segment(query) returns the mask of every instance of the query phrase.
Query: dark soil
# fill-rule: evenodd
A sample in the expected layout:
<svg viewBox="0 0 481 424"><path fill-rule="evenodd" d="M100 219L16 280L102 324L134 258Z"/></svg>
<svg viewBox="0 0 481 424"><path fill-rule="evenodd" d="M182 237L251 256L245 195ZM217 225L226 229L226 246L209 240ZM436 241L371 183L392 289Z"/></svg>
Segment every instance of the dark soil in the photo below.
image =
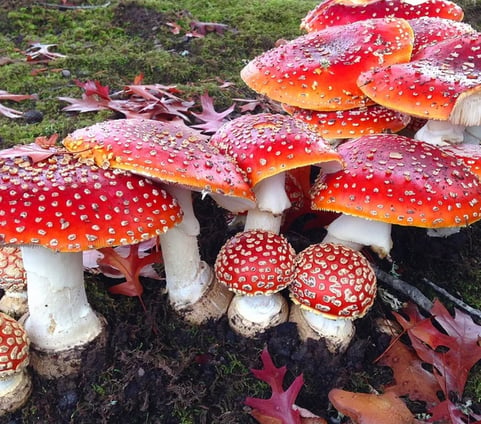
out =
<svg viewBox="0 0 481 424"><path fill-rule="evenodd" d="M246 424L255 422L244 405L246 396L270 397L270 389L251 375L248 369L261 367L260 352L267 347L277 366L286 365L288 369L286 385L302 372L305 384L297 400L297 404L336 423L340 422L335 412L329 408L327 396L330 389L336 387L357 391L380 390L391 381L390 369L376 366L373 362L387 347L390 339L375 329L375 318L390 316L390 307L378 299L369 315L355 323L358 331L346 354L335 356L329 353L322 342L311 341L304 343L299 341L295 324L285 323L254 339L241 338L230 329L226 318L197 327L185 324L169 307L161 280L142 279L145 291L141 299L109 295L106 288L113 283L103 277L86 275L89 297L94 308L106 317L109 327L107 352L86 355L83 371L78 377L47 381L33 375L34 389L31 398L22 410L0 419L1 424L59 423L200 424ZM429 295L429 291L420 282L424 276L449 289L456 295L463 282L471 284L470 297L479 298L479 284L481 225L473 226L447 239L430 239L419 229L394 228L392 261L378 261L373 253L366 252L379 266L389 272L394 266L404 280L414 283ZM227 226L227 215L208 198L196 201L196 211L202 226L200 245L203 258L212 265L221 245L233 233ZM116 13L116 25L125 26L129 31L149 37L166 18L162 15L152 15L125 6ZM295 223L287 235L297 251L322 239L323 229L303 231L304 221ZM472 20L481 18L474 4L466 10ZM410 405L413 411L422 410L422 405ZM18 2L12 2L11 8L18 6Z"/></svg>

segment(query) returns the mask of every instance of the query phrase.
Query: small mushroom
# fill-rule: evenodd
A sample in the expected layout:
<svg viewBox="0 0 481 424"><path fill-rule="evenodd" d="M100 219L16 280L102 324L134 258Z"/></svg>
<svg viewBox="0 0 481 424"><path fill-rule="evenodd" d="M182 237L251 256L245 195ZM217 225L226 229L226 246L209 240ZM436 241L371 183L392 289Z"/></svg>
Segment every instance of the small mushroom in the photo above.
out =
<svg viewBox="0 0 481 424"><path fill-rule="evenodd" d="M29 340L26 332L22 325L13 318L0 311L0 416L14 411L20 408L27 402L32 390L32 383L26 367L29 363Z"/></svg>
<svg viewBox="0 0 481 424"><path fill-rule="evenodd" d="M37 373L47 377L55 377L77 373L81 368L83 351L94 346L100 349L106 345L105 320L94 312L89 303L85 292L83 274L82 251L104 247L133 244L155 237L181 221L181 210L175 200L158 186L147 179L121 171L104 170L94 165L76 161L73 155L53 150L47 159L35 162L24 156L0 159L0 214L3 218L0 222L0 240L2 245L20 246L27 275L28 314L21 319L31 341L31 362Z"/></svg>
<svg viewBox="0 0 481 424"><path fill-rule="evenodd" d="M229 325L238 333L246 337L254 337L269 328L286 321L288 317L288 306L286 300L279 292L291 283L293 274L295 251L284 236L264 230L249 230L237 234L228 240L220 250L215 263L215 272L218 281L236 294L231 303L228 310Z"/></svg>
<svg viewBox="0 0 481 424"><path fill-rule="evenodd" d="M370 19L346 25L328 28L302 36L262 54L251 61L241 70L241 77L248 86L257 92L265 95L274 100L290 105L313 110L346 110L374 103L360 90L356 82L359 75L363 72L376 67L409 61L412 51L414 35L411 27L406 20L397 18L385 18L383 19Z"/></svg>
<svg viewBox="0 0 481 424"><path fill-rule="evenodd" d="M289 288L292 301L299 306L291 308L290 321L297 323L299 334L302 340L311 338L324 340L329 350L333 353L341 353L346 350L355 332L353 320L363 317L372 306L376 295L376 277L374 271L365 257L357 251L345 246L329 243L320 243L309 246L296 256L293 280Z"/></svg>
<svg viewBox="0 0 481 424"><path fill-rule="evenodd" d="M0 247L0 288L4 290L4 294L0 300L0 311L1 311L17 319L28 311L27 303L26 272L24 267L20 249L10 246Z"/></svg>

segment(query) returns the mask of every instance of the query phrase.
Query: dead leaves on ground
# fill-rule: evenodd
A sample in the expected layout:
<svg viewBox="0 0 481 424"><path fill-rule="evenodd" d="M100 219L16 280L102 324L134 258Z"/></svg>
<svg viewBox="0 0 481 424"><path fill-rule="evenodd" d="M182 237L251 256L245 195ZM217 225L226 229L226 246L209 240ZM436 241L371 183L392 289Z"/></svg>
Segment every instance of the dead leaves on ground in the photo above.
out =
<svg viewBox="0 0 481 424"><path fill-rule="evenodd" d="M331 390L329 398L334 407L343 414L352 418L353 422L359 424L393 423L398 424L431 423L444 424L481 424L481 416L469 410L469 402L463 403L463 393L470 369L481 359L481 327L474 322L470 316L456 309L452 315L438 299L433 305L430 316L423 316L413 303L400 313L395 313L395 317L410 341L406 345L400 336L395 337L388 348L378 361L379 365L391 367L393 374L393 383L383 388L385 393L357 393L336 389ZM256 377L268 383L272 389L272 396L268 399L247 398L245 403L253 408L252 414L261 424L298 424L303 423L295 405L295 399L302 386L302 376L297 377L289 388L284 392L282 384L286 371L285 367L276 368L266 349L260 356L265 367L261 370L251 370ZM411 401L423 402L426 406L426 418L416 418L409 410L405 402L405 398Z"/></svg>

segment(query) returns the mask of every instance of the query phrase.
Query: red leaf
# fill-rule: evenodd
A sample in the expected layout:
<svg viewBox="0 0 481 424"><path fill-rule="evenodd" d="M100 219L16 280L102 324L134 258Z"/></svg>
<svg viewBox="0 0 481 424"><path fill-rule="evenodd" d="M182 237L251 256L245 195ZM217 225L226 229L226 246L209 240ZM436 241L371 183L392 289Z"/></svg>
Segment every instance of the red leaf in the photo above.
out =
<svg viewBox="0 0 481 424"><path fill-rule="evenodd" d="M46 159L51 156L57 153L58 149L53 147L45 149L36 143L33 143L25 145L18 145L14 147L6 149L0 151L0 158L12 158L26 156L30 158L33 163L39 162Z"/></svg>
<svg viewBox="0 0 481 424"><path fill-rule="evenodd" d="M100 99L111 100L109 93L109 87L101 85L99 81L95 80L91 80L84 82L77 80L74 83L85 91L85 95L89 97L92 96L98 96Z"/></svg>
<svg viewBox="0 0 481 424"><path fill-rule="evenodd" d="M206 133L214 133L222 126L224 122L224 118L233 112L235 105L232 105L227 109L222 112L218 112L215 110L212 97L210 97L208 93L205 93L200 97L202 109L202 112L198 113L191 112L194 117L205 123L193 125L193 127L201 130Z"/></svg>
<svg viewBox="0 0 481 424"><path fill-rule="evenodd" d="M272 390L272 396L268 399L264 399L248 397L244 403L254 409L253 414L254 418L262 417L261 424L274 423L278 422L282 424L301 424L301 417L299 411L294 408L296 398L303 384L303 379L302 375L296 377L292 384L284 391L283 386L283 382L287 369L285 366L276 368L266 348L261 354L261 358L264 368L262 369L251 369L251 372L259 379L268 383Z"/></svg>

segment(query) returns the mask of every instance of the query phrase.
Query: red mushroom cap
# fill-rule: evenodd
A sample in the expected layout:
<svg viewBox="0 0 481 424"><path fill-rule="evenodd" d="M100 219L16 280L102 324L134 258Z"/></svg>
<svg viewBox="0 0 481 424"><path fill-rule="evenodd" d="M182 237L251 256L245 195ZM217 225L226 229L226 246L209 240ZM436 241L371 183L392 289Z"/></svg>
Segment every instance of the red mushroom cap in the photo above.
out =
<svg viewBox="0 0 481 424"><path fill-rule="evenodd" d="M123 169L169 183L179 184L189 189L207 193L212 192L224 195L254 200L254 196L243 174L237 167L233 160L220 154L213 146L207 143L207 139L196 131L168 122L143 119L121 119L102 122L86 128L78 129L64 139L63 144L69 151L77 152L83 157L92 157L99 166Z"/></svg>
<svg viewBox="0 0 481 424"><path fill-rule="evenodd" d="M477 33L443 41L423 49L417 55L416 60L408 63L398 64L370 70L361 74L358 80L359 86L363 92L378 103L390 108L425 119L448 120L455 124L468 125L481 125L481 119L480 106L468 105L467 110L463 110L463 105L471 98L479 99L479 94L481 90L481 56L478 52L481 48L481 34Z"/></svg>
<svg viewBox="0 0 481 424"><path fill-rule="evenodd" d="M59 152L45 160L33 163L23 157L0 160L0 240L2 244L22 245L27 244L41 245L57 251L72 252L119 245L133 244L155 237L181 221L182 217L180 208L175 200L157 185L145 178L117 170L106 170L77 161L73 155Z"/></svg>
<svg viewBox="0 0 481 424"><path fill-rule="evenodd" d="M410 116L379 105L372 105L361 108L357 108L344 111L321 111L309 110L283 104L284 110L295 118L309 124L311 128L315 129L318 134L327 139L348 139L370 134L398 132L407 126L410 121Z"/></svg>
<svg viewBox="0 0 481 424"><path fill-rule="evenodd" d="M395 17L399 18L410 19L427 16L439 17L457 21L462 21L464 14L462 8L453 2L446 0L427 0L414 2L407 0L327 0L322 2L314 9L310 11L302 21L301 28L309 32L319 31L327 27L339 25L343 25L357 21L373 18Z"/></svg>
<svg viewBox="0 0 481 424"><path fill-rule="evenodd" d="M314 131L300 121L289 116L277 114L262 113L255 115L244 115L225 124L212 136L210 143L235 159L239 167L243 169L253 186L264 179L288 170L314 164L327 164L336 170L342 168L342 161L340 155L332 148Z"/></svg>
<svg viewBox="0 0 481 424"><path fill-rule="evenodd" d="M29 340L26 332L21 324L11 317L0 311L0 377L10 375L25 368L29 362L29 358L28 354L29 350Z"/></svg>
<svg viewBox="0 0 481 424"><path fill-rule="evenodd" d="M409 22L414 31L414 45L411 60L416 60L417 54L426 47L448 39L454 38L466 34L474 33L475 29L470 25L466 23L437 17L419 17L421 18L410 19Z"/></svg>
<svg viewBox="0 0 481 424"><path fill-rule="evenodd" d="M441 146L440 147L442 150L447 152L462 160L465 165L469 168L471 172L481 178L481 145L477 144L467 144L463 143L458 145L449 144Z"/></svg>
<svg viewBox="0 0 481 424"><path fill-rule="evenodd" d="M220 250L215 263L215 273L219 282L235 293L246 295L267 295L275 293L285 288L291 283L294 269L295 251L284 236L264 230L249 230L235 235L224 244Z"/></svg>
<svg viewBox="0 0 481 424"><path fill-rule="evenodd" d="M358 138L342 144L338 149L347 164L345 170L319 177L312 188L313 208L341 212L346 214L393 224L430 228L453 227L465 226L481 218L481 187L477 177L452 155L445 152L439 147L398 135L372 135Z"/></svg>
<svg viewBox="0 0 481 424"><path fill-rule="evenodd" d="M26 290L26 271L24 267L21 253L21 249L13 246L4 246L0 248L0 288L14 292L22 292Z"/></svg>
<svg viewBox="0 0 481 424"><path fill-rule="evenodd" d="M296 258L293 282L289 287L291 299L302 307L310 311L322 314L329 318L357 319L365 315L373 303L376 295L376 276L367 259L359 252L345 246L328 243L318 243L310 246L298 254Z"/></svg>
<svg viewBox="0 0 481 424"><path fill-rule="evenodd" d="M357 86L356 81L360 73L375 67L409 61L414 38L412 29L406 20L393 18L362 20L348 25L329 28L302 36L266 52L249 62L241 71L241 76L245 83L254 90L275 100L291 105L314 110L344 110L364 106L369 102Z"/></svg>

